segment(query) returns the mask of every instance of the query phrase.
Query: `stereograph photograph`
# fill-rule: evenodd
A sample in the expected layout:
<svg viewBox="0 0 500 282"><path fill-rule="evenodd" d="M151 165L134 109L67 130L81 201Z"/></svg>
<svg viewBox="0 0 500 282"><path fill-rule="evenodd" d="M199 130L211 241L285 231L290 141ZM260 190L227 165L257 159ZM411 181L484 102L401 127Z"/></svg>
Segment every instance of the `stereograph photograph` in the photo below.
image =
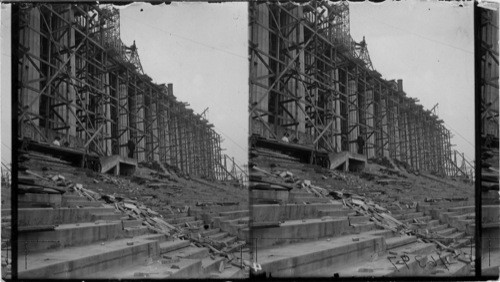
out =
<svg viewBox="0 0 500 282"><path fill-rule="evenodd" d="M499 244L498 97L498 4L469 1L387 1L382 3L314 0L305 2L241 2L75 3L1 3L2 170L1 209L2 224L1 279L184 279L357 278L402 277L476 279L499 277Z"/></svg>

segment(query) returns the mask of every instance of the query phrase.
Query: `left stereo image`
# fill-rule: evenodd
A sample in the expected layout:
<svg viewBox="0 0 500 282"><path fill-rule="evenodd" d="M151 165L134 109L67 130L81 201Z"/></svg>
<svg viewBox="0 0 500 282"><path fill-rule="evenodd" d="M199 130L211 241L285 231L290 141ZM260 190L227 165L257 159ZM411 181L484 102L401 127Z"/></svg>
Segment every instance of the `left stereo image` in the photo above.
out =
<svg viewBox="0 0 500 282"><path fill-rule="evenodd" d="M247 153L248 117L246 113L248 94L247 3L179 3L156 5L136 3L125 6L92 4L37 4L2 4L2 35L10 35L10 62L16 71L11 74L12 85L1 96L10 96L17 105L11 109L14 130L11 137L12 160L6 160L5 170L11 161L18 164L12 191L7 178L2 188L2 276L6 278L148 279L173 278L244 278L248 276L251 257L245 238L248 233ZM2 60L9 51L2 47ZM10 198L18 199L11 207Z"/></svg>

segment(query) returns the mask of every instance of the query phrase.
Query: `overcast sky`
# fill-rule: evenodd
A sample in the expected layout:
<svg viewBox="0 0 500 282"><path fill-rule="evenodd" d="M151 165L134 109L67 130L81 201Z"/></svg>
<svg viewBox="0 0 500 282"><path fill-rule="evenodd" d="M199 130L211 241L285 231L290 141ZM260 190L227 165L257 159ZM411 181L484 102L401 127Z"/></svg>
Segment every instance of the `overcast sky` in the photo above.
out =
<svg viewBox="0 0 500 282"><path fill-rule="evenodd" d="M223 137L222 147L228 150L223 152L233 157L240 166L247 163L248 109L248 26L247 3L210 4L206 3L175 3L155 6L137 3L120 10L121 22L121 37L125 44L130 45L135 39L144 72L158 83L173 83L174 94L179 100L189 103L191 108L197 113L201 113L208 107L208 121L215 125L215 130Z"/></svg>
<svg viewBox="0 0 500 282"><path fill-rule="evenodd" d="M474 54L473 9L472 2L460 8L457 3L430 1L386 1L380 4L368 3L350 3L350 28L353 39L359 42L365 36L373 66L385 79L403 79L403 87L408 96L418 98L425 109L431 109L438 103L438 114L453 135L452 142L458 151L464 152L469 161L474 160Z"/></svg>
<svg viewBox="0 0 500 282"><path fill-rule="evenodd" d="M1 61L0 59L1 71L0 87L1 95L1 105L0 110L2 122L0 123L1 155L1 161L5 164L9 164L11 161L11 105L11 94L10 57L10 5L0 4L1 11L0 15L1 27L0 33L1 43Z"/></svg>
<svg viewBox="0 0 500 282"><path fill-rule="evenodd" d="M174 3L170 5L152 6L148 4L137 4L121 9L121 35L124 42L129 45L135 40L144 70L156 83L173 83L174 93L179 100L188 102L197 114L208 108L208 118L225 140L223 144L227 154L235 157L239 165L247 161L248 105L248 57L247 3L208 4L204 3ZM474 111L473 32L472 3L466 3L465 7L458 7L457 3L442 3L434 1L407 1L399 2L387 1L381 4L363 3L350 3L351 34L357 42L365 35L374 68L387 79L404 79L404 91L410 96L418 98L423 106L429 109L439 102L438 113L455 136L451 141L470 159L474 159ZM10 12L5 13L6 5L2 5L2 81L1 86L2 102L9 105L10 85L10 39L9 30ZM1 122L2 161L10 162L10 135L10 123ZM1 107L2 121L10 120L10 107Z"/></svg>

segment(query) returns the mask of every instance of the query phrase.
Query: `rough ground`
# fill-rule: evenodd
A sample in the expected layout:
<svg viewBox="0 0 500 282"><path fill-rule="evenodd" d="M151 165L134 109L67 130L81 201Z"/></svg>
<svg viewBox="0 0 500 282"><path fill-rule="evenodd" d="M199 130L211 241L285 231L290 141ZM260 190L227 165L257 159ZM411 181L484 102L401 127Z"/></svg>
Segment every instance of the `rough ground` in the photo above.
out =
<svg viewBox="0 0 500 282"><path fill-rule="evenodd" d="M402 167L397 167L390 160L384 161L376 160L370 161L362 172L347 172L327 169L317 166L300 163L298 159L285 154L256 147L250 154L250 166L254 172L251 179L257 183L278 184L274 186L291 189L289 193L313 195L330 200L334 199L350 210L346 217L340 213L331 213L338 218L351 221L364 223L368 227L359 232L374 230L370 225L392 231L390 235L384 239L387 244L387 253L378 254L372 266L370 261L360 261L351 265L352 269L345 270L342 262L332 260L345 276L353 275L357 276L367 268L370 276L375 269L393 269L385 259L399 252L416 253L437 257L435 252L452 254L454 259L459 258L460 262L452 262L456 269L434 269L425 274L434 275L447 272L474 275L469 272L474 260L474 244L470 244L471 236L468 228L474 214L471 210L475 192L473 183L467 180L438 177L425 172L410 173ZM298 267L299 258L306 260L316 243L320 244L316 252L321 253L324 247L333 243L343 246L342 238L334 235L332 239L320 240L303 243L306 250L298 253L295 245L287 244L271 246L269 250L270 256L274 256L274 252L286 251L291 265ZM286 199L277 197L273 199L275 203L290 205L301 203L305 205L314 203L312 198L297 201L295 197ZM264 262L267 271L276 271L280 275L287 276L292 269L283 264L281 270L272 270L276 263L270 259ZM312 275L321 275L315 261L299 264L307 272ZM456 222L451 225L451 217L466 225L455 228ZM321 211L315 219L326 219L328 213ZM263 203L257 196L256 201L252 204L257 207ZM332 267L324 270L326 276L332 275ZM449 208L458 205L458 212L451 212ZM415 239L414 243L403 241ZM389 274L380 272L377 276ZM318 232L319 236L328 236ZM265 255L265 249L259 253ZM399 242L397 248L394 242ZM417 269L410 272L417 273Z"/></svg>
<svg viewBox="0 0 500 282"><path fill-rule="evenodd" d="M139 201L154 210L161 213L165 207L169 206L173 209L182 209L186 206L193 207L200 204L226 204L246 207L248 202L248 195L245 188L229 182L206 181L197 178L179 177L172 172L169 173L169 178L159 177L157 171L144 167L139 166L133 176L116 176L94 172L90 170L77 168L50 160L34 157L24 163L30 171L45 177L55 175L62 175L67 183L82 184L84 188L89 189L97 193L124 197ZM48 179L46 184L51 183Z"/></svg>
<svg viewBox="0 0 500 282"><path fill-rule="evenodd" d="M334 171L313 165L299 163L292 160L292 158L288 159L277 158L271 153L265 157L261 154L257 157L252 158L251 162L259 168L274 174L288 171L292 173L295 179L306 179L311 181L315 185L326 189L330 191L340 191L347 192L369 197L383 201L385 196L396 197L401 204L406 204L410 205L414 202L422 202L426 199L449 198L465 198L474 199L474 186L473 182L465 182L459 179L447 179L441 178L428 174L421 173L417 175L400 170L398 171L373 163L369 163L363 172L348 172ZM269 175L265 180L277 182L277 178ZM286 184L285 180L280 181Z"/></svg>
<svg viewBox="0 0 500 282"><path fill-rule="evenodd" d="M239 211L248 209L248 194L246 188L233 182L210 181L184 175L171 168L165 169L151 163L140 164L132 176L117 176L74 167L67 162L56 157L30 151L19 154L20 174L44 188L34 188L28 185L20 185L18 190L30 193L49 193L59 189L66 192L63 196L83 198L87 200L114 203L115 208L128 215L127 224L135 224L134 216L146 216L142 224L157 232L168 234L175 238L187 241L189 246L182 246L168 252L160 247L159 252L181 254L193 250L193 258L199 259L200 264L194 268L210 276L211 268L204 269L216 261L215 256L209 255L209 247L220 256L216 258L225 260L224 255L228 258L228 262L234 259L235 247L242 259L249 260L248 248L240 248L245 244L230 232L223 232L222 228L212 228L213 221L209 224L200 219L198 215L210 214L216 218L220 212L235 211L237 216ZM240 270L239 263L235 269L227 266L215 274L220 276L238 274L233 269ZM32 204L39 205L40 203L23 202L23 207L28 207ZM240 224L240 218L231 218L236 224ZM220 216L221 225L227 218ZM84 207L87 203L81 203L78 207ZM140 234L143 228L132 234ZM40 252L41 257L46 253ZM215 244L217 249L212 248Z"/></svg>

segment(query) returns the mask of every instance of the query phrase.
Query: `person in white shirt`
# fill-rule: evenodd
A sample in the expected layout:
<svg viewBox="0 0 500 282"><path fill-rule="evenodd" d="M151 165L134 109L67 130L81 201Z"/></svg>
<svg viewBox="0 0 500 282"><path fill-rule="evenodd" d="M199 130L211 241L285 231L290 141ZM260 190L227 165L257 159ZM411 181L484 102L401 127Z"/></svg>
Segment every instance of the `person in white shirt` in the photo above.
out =
<svg viewBox="0 0 500 282"><path fill-rule="evenodd" d="M281 140L282 141L288 143L289 143L289 140L288 135L289 137L288 133L285 133Z"/></svg>
<svg viewBox="0 0 500 282"><path fill-rule="evenodd" d="M56 146L61 146L60 141L61 140L60 137L55 137L55 140L51 143Z"/></svg>

